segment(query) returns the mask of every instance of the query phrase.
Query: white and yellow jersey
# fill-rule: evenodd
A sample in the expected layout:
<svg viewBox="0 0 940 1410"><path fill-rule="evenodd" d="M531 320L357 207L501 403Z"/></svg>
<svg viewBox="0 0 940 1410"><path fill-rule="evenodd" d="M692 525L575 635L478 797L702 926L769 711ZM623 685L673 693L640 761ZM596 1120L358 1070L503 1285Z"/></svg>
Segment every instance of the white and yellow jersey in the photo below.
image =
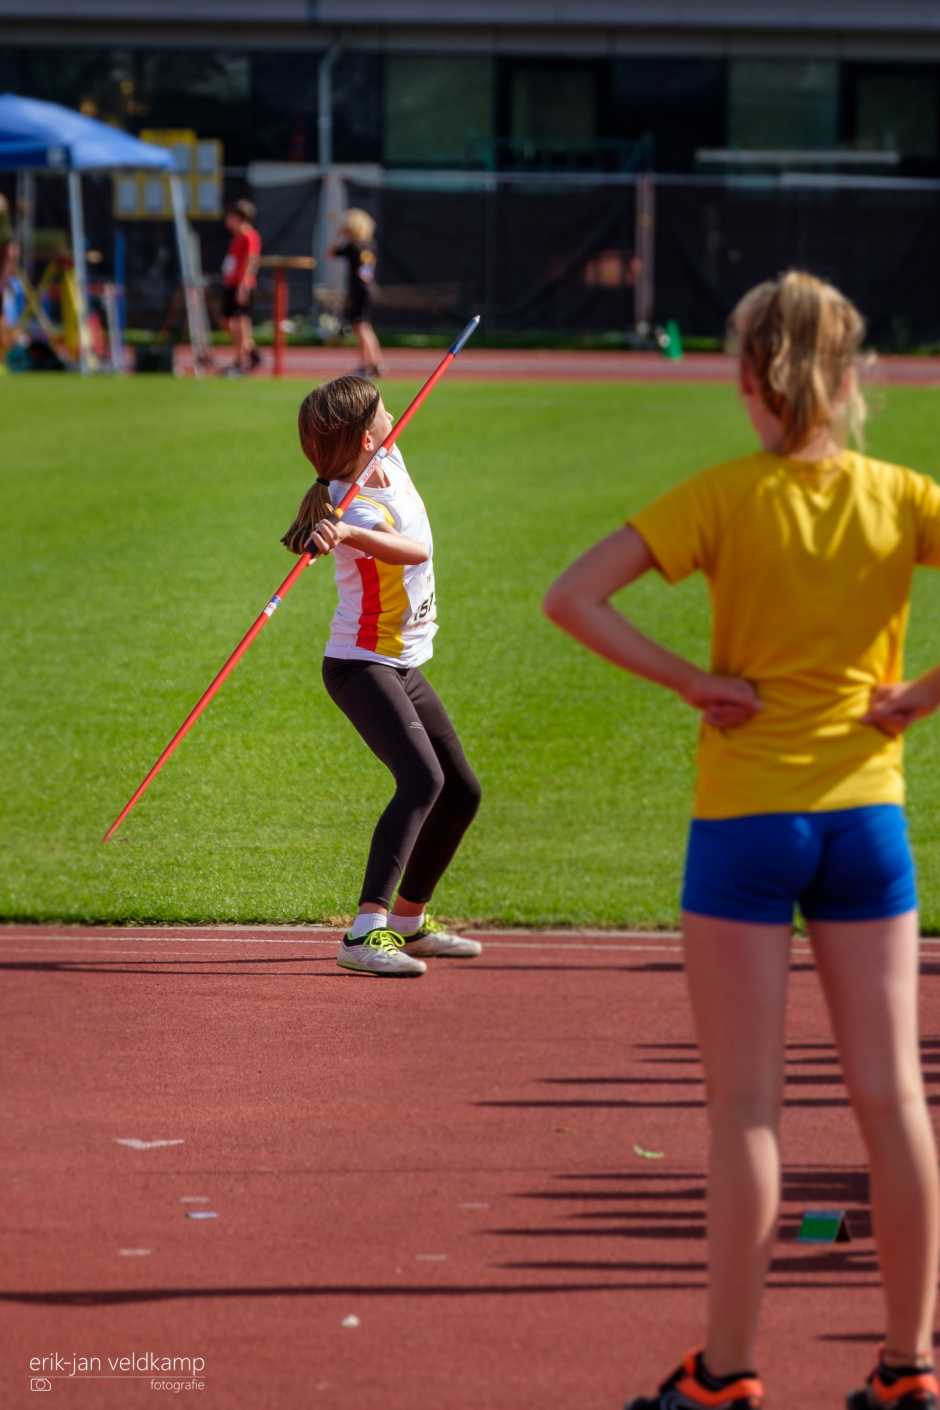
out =
<svg viewBox="0 0 940 1410"><path fill-rule="evenodd" d="M344 515L344 523L368 530L383 521L402 535L427 545L428 561L417 565L389 565L344 543L334 548L335 576L340 601L330 626L330 638L325 651L326 657L374 661L406 667L419 666L433 655L432 639L437 630L432 536L425 506L411 480L396 446L381 463L390 485L382 490L370 485L360 491ZM333 481L329 488L335 506L348 491L348 483Z"/></svg>

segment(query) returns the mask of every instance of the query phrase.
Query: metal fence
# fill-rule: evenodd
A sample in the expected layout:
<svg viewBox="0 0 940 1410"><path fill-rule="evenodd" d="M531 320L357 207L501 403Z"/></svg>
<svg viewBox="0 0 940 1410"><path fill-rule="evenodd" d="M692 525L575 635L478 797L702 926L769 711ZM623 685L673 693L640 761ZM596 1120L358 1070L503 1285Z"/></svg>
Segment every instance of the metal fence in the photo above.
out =
<svg viewBox="0 0 940 1410"><path fill-rule="evenodd" d="M867 318L872 339L901 347L940 339L940 182L859 175L799 174L692 177L632 174L439 173L390 171L368 184L346 181L346 201L376 216L378 253L376 322L392 330L448 330L480 311L489 330L600 333L675 318L685 335L721 337L728 314L748 287L789 267L805 268L833 281L855 300ZM318 182L286 191L258 190L267 244L307 241L316 215Z"/></svg>
<svg viewBox="0 0 940 1410"><path fill-rule="evenodd" d="M900 348L940 340L940 182L865 175L784 172L778 175L672 176L627 173L441 172L362 169L362 178L346 168L338 202L365 207L377 218L377 324L386 330L424 332L456 329L477 312L490 332L560 334L622 332L638 324L676 320L685 336L720 337L734 303L752 285L789 267L802 267L834 281L860 306L875 342ZM286 170L249 168L266 254L310 254L332 196L321 200L322 170L314 166ZM135 230L128 242L128 305L132 324L159 326L178 281L171 229L156 222ZM88 240L104 254L103 277L115 243L109 180L86 181ZM204 270L218 270L228 239L222 224L199 223ZM314 301L310 277L294 274L291 281L291 312L309 311ZM57 183L49 182L43 224L64 226ZM259 290L258 317L268 315L266 291ZM322 264L313 282L331 281Z"/></svg>

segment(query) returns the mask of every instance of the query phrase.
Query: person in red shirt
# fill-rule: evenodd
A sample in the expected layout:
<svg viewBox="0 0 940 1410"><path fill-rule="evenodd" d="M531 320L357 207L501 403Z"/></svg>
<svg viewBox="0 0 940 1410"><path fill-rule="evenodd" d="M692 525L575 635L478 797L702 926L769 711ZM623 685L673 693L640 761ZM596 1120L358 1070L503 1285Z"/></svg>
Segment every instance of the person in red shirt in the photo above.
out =
<svg viewBox="0 0 940 1410"><path fill-rule="evenodd" d="M253 340L250 307L251 293L255 286L261 251L261 238L252 223L256 217L256 208L252 202L242 199L231 204L226 211L225 224L233 236L222 266L224 285L222 310L223 324L232 336L235 359L227 374L237 376L253 370L262 361Z"/></svg>

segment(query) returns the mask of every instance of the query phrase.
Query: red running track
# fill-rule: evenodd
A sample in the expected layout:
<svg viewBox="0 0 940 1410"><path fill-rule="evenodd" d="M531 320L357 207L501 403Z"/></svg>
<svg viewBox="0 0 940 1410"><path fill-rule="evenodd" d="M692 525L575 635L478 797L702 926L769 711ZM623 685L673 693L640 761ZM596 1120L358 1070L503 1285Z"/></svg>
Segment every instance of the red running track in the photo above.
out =
<svg viewBox="0 0 940 1410"><path fill-rule="evenodd" d="M609 380L667 382L733 381L736 376L736 359L720 353L690 353L675 361L654 353L540 350L491 350L467 347L447 372L448 381L454 378L477 380ZM358 359L354 349L290 347L284 351L284 376L311 382L354 372ZM940 387L940 358L887 356L877 360L874 382ZM442 350L392 348L383 353L390 378L425 380L439 362ZM192 356L188 345L175 349L175 369L178 375L192 376ZM262 349L263 364L254 376L273 377L273 349ZM218 372L231 362L231 349L215 348L214 359Z"/></svg>
<svg viewBox="0 0 940 1410"><path fill-rule="evenodd" d="M433 961L424 979L394 982L349 975L334 966L335 934L314 930L70 930L2 927L4 1036L1 1404L34 1408L29 1359L99 1357L106 1379L54 1378L50 1405L126 1408L155 1402L150 1380L187 1385L187 1374L111 1372L108 1357L202 1357L198 1404L223 1410L442 1410L617 1410L626 1394L650 1388L700 1336L705 1288L703 1092L674 936L503 933L489 938L479 961ZM784 1128L786 1210L764 1315L760 1364L772 1407L833 1408L868 1370L883 1325L863 1166L807 949L794 953ZM801 1209L845 1206L856 1236L852 1244L819 1249L793 1242ZM924 1050L933 1082L940 1062L940 944L924 942Z"/></svg>

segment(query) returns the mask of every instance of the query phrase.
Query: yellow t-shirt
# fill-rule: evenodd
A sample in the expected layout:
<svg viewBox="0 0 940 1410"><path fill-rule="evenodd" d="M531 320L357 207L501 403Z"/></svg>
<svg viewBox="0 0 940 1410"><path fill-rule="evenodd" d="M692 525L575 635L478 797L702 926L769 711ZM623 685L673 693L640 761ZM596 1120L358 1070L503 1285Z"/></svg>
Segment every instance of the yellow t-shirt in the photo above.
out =
<svg viewBox="0 0 940 1410"><path fill-rule="evenodd" d="M724 731L703 725L699 735L694 817L713 819L761 813L842 809L881 803L903 803L902 742L861 723L874 685L900 680L913 566L940 566L940 486L928 477L848 451L816 466L766 451L703 470L628 520L646 541L667 581L674 583L700 569L708 579L713 613L711 668L717 674L746 678L753 683L764 708L745 725Z"/></svg>

